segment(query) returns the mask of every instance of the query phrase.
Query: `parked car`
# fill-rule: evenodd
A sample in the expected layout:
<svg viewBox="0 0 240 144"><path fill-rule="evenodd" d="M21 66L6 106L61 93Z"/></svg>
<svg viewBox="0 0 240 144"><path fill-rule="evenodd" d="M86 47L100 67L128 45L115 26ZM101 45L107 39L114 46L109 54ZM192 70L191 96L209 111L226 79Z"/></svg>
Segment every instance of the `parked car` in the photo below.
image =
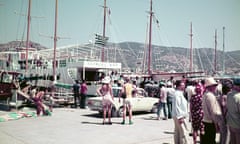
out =
<svg viewBox="0 0 240 144"><path fill-rule="evenodd" d="M132 111L134 112L147 111L152 112L156 112L157 109L158 99L159 98L149 97L147 94L145 90L141 88L137 88L137 92L136 96L132 98ZM114 103L112 109L112 116L115 117L117 116L120 117L123 115L123 100L121 97L119 103L119 98L118 96L122 88L120 87L113 87ZM87 104L88 108L94 111L98 111L101 115L103 111L102 104L102 97L98 96L96 97L92 97L87 100Z"/></svg>

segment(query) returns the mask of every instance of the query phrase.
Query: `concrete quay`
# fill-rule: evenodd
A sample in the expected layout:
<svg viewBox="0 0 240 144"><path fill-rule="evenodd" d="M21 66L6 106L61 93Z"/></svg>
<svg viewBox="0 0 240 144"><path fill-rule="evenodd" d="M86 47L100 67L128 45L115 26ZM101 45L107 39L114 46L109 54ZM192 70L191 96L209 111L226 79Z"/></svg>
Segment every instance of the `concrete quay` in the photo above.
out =
<svg viewBox="0 0 240 144"><path fill-rule="evenodd" d="M102 118L95 112L88 109L57 108L55 108L51 116L44 116L36 117L24 118L17 120L13 120L5 122L0 122L0 144L67 144L65 143L74 144L104 144L108 143L113 144L173 144L174 124L173 119L165 120L156 120L156 115L147 113L134 114L133 119L134 124L129 126L128 121L125 125L121 125L122 118L112 118L113 125L102 125ZM9 112L0 111L0 115L6 114ZM188 136L189 143L192 143L192 137ZM190 123L186 124L191 128L190 127Z"/></svg>

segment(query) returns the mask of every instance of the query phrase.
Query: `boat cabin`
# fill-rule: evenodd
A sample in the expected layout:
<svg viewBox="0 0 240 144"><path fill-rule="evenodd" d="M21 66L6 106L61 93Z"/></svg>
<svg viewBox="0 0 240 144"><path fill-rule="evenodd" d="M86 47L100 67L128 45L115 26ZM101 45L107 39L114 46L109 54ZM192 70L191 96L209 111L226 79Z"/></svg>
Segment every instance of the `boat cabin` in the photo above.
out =
<svg viewBox="0 0 240 144"><path fill-rule="evenodd" d="M15 84L14 83L17 79L20 74L21 73L9 71L0 71L0 99L1 101L6 100L7 100L7 101L11 99L12 95L12 89L16 88Z"/></svg>

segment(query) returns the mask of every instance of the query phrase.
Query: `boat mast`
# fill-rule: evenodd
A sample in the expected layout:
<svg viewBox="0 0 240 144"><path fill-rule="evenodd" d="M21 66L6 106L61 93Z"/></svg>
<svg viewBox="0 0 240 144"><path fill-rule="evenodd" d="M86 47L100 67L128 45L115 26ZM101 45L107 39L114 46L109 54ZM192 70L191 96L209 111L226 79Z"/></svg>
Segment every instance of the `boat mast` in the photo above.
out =
<svg viewBox="0 0 240 144"><path fill-rule="evenodd" d="M191 73L192 71L192 66L193 62L192 58L193 54L192 41L193 37L192 30L192 23L191 21L190 28L190 69L189 69Z"/></svg>
<svg viewBox="0 0 240 144"><path fill-rule="evenodd" d="M217 71L217 55L216 57L217 53L217 30L215 30L215 47L214 60L214 71L215 75Z"/></svg>
<svg viewBox="0 0 240 144"><path fill-rule="evenodd" d="M106 8L107 10L106 4L106 0L104 0L104 7L103 5L104 11L104 15L103 28L103 43L102 52L101 61L104 62L104 54L105 40L105 34L106 20Z"/></svg>
<svg viewBox="0 0 240 144"><path fill-rule="evenodd" d="M151 47L151 43L152 29L152 18L153 14L152 9L152 0L150 0L150 17L149 21L150 19L149 33L149 42L148 57L148 73L150 76L151 72L151 68L150 70L151 66L151 59L152 61L151 54L151 50L152 52Z"/></svg>
<svg viewBox="0 0 240 144"><path fill-rule="evenodd" d="M223 60L222 69L224 75L225 73L225 27L223 27Z"/></svg>
<svg viewBox="0 0 240 144"><path fill-rule="evenodd" d="M53 82L57 81L56 80L56 52L57 38L57 23L58 9L58 0L56 0L55 7L55 20L54 35L54 50L53 65Z"/></svg>
<svg viewBox="0 0 240 144"><path fill-rule="evenodd" d="M28 56L29 42L30 28L31 14L30 16L31 10L31 0L29 0L28 6L28 10L27 23L27 32L26 47L26 59L25 72L27 75L28 67Z"/></svg>

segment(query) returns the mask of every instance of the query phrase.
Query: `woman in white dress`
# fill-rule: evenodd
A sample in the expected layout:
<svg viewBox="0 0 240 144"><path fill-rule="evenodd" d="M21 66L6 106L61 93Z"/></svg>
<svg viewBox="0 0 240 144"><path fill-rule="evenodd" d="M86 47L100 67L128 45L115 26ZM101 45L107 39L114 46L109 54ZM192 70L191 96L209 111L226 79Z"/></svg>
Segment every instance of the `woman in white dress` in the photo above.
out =
<svg viewBox="0 0 240 144"><path fill-rule="evenodd" d="M111 119L111 111L114 98L113 96L111 84L110 85L111 80L110 77L105 77L102 81L102 86L97 89L97 94L101 96L102 96L103 113L103 124L105 124L106 114L108 111L108 124L112 124Z"/></svg>

